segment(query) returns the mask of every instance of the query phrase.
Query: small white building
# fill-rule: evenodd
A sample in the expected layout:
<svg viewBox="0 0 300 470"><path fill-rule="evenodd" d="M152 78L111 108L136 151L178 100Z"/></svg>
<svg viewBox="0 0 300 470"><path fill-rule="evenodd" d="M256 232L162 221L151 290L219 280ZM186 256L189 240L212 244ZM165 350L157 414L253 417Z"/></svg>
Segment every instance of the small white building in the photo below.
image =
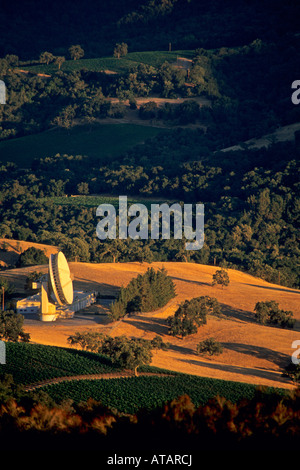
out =
<svg viewBox="0 0 300 470"><path fill-rule="evenodd" d="M57 304L53 305L53 311L51 316L55 317L52 319L63 318L72 318L74 315L74 313L87 307L91 305L96 302L96 293L94 292L74 291L73 302L71 305L61 306ZM31 313L36 314L40 314L41 304L41 295L42 294L38 293L23 299L17 301L16 306L17 313L25 315Z"/></svg>
<svg viewBox="0 0 300 470"><path fill-rule="evenodd" d="M40 294L38 293L26 298L17 301L16 305L17 313L22 313L20 314L29 313L39 313L41 301L40 300Z"/></svg>

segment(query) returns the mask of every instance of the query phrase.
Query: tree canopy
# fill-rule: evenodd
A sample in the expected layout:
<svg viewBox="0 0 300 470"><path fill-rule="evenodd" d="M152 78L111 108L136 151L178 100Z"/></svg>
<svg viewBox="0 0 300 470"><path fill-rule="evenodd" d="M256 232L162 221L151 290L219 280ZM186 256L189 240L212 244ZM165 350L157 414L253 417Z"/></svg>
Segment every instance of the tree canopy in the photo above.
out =
<svg viewBox="0 0 300 470"><path fill-rule="evenodd" d="M74 60L78 60L84 56L84 52L83 48L79 45L72 45L69 49L69 53L72 59Z"/></svg>
<svg viewBox="0 0 300 470"><path fill-rule="evenodd" d="M213 274L213 278L212 285L221 285L223 289L224 286L228 286L230 282L229 276L227 270L223 268L222 268L218 270Z"/></svg>
<svg viewBox="0 0 300 470"><path fill-rule="evenodd" d="M122 287L116 301L110 306L111 316L115 321L127 313L134 312L146 312L158 309L166 305L168 301L175 297L175 286L171 278L167 275L167 271L163 268L156 271L152 268L148 268L145 274L140 274L135 278L132 279L126 287Z"/></svg>
<svg viewBox="0 0 300 470"><path fill-rule="evenodd" d="M88 332L76 332L75 334L68 337L68 341L72 347L78 345L85 350L95 352L108 356L112 362L112 363L125 369L133 370L136 376L138 367L142 365L147 365L151 363L152 359L152 349L164 349L168 348L168 344L164 343L161 337L157 335L151 340L145 340L141 338L129 338L125 336L119 336L113 337L97 331L92 332L86 331Z"/></svg>
<svg viewBox="0 0 300 470"><path fill-rule="evenodd" d="M221 313L220 306L217 299L207 296L199 296L201 297L193 298L190 300L186 300L180 304L174 315L167 318L167 323L169 326L169 334L173 336L179 336L184 337L196 333L199 327L206 324L207 320L207 315L210 314L218 315Z"/></svg>
<svg viewBox="0 0 300 470"><path fill-rule="evenodd" d="M47 264L48 262L48 258L45 254L43 250L35 248L36 247L30 247L20 254L17 264L18 267L29 266L34 265Z"/></svg>
<svg viewBox="0 0 300 470"><path fill-rule="evenodd" d="M265 325L266 324L276 325L285 328L293 328L295 321L293 317L293 312L284 310L279 308L279 303L273 300L269 301L263 301L257 302L254 309L255 313L255 317L258 322Z"/></svg>
<svg viewBox="0 0 300 470"><path fill-rule="evenodd" d="M10 341L16 342L19 341L28 342L30 339L30 333L25 333L23 329L24 317L20 314L15 313L14 310L7 310L5 311L0 311L0 338Z"/></svg>

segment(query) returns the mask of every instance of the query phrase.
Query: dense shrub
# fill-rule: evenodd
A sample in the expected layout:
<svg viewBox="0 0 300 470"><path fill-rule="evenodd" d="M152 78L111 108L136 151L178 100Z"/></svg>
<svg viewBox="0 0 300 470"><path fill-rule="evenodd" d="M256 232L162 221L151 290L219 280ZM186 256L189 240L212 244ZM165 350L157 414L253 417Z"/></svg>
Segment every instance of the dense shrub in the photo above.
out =
<svg viewBox="0 0 300 470"><path fill-rule="evenodd" d="M17 263L17 267L21 267L25 266L36 265L46 264L48 263L48 259L44 252L40 249L38 249L34 247L31 247L26 250L20 255Z"/></svg>
<svg viewBox="0 0 300 470"><path fill-rule="evenodd" d="M213 338L209 338L209 339L204 340L197 345L197 354L202 355L207 355L205 354L212 356L221 354L223 351L222 344L217 341Z"/></svg>
<svg viewBox="0 0 300 470"><path fill-rule="evenodd" d="M28 342L30 339L30 333L25 333L23 329L24 317L20 314L15 313L14 310L8 310L6 311L0 311L0 338L10 341L16 342L21 341Z"/></svg>
<svg viewBox="0 0 300 470"><path fill-rule="evenodd" d="M142 119L152 119L156 117L157 108L157 104L153 101L148 101L150 102L147 102L139 108L139 117Z"/></svg>
<svg viewBox="0 0 300 470"><path fill-rule="evenodd" d="M267 324L275 325L279 326L283 328L293 328L295 321L292 317L293 317L293 311L285 311L279 308L279 303L273 300L271 301L261 302L257 302L254 309L256 318L258 322L264 325Z"/></svg>
<svg viewBox="0 0 300 470"><path fill-rule="evenodd" d="M123 316L127 313L135 311L142 312L152 311L162 307L167 304L167 302L175 296L175 287L173 281L167 274L166 270L163 268L156 271L152 268L148 268L145 274L139 275L135 278L131 280L127 287L122 288L117 299L111 306L110 316L114 321Z"/></svg>

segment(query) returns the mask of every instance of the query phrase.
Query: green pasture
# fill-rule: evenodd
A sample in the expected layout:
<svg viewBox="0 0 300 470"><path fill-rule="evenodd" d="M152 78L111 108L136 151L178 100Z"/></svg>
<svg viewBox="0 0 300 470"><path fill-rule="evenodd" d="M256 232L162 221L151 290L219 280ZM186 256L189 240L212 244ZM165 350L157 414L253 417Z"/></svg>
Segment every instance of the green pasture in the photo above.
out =
<svg viewBox="0 0 300 470"><path fill-rule="evenodd" d="M57 128L39 133L18 138L2 141L0 143L0 161L5 162L13 162L22 168L30 167L33 160L56 155L56 154L81 155L86 155L97 159L104 164L108 161L117 157L128 150L135 145L157 135L160 131L160 129L148 126L129 124L93 124L89 125L81 125L75 126L70 129Z"/></svg>

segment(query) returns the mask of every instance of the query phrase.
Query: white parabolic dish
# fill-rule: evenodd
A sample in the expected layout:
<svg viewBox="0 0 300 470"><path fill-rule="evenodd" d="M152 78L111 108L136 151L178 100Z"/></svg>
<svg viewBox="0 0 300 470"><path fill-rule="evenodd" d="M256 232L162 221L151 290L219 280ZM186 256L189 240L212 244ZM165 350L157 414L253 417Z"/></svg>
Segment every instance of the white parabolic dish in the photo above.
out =
<svg viewBox="0 0 300 470"><path fill-rule="evenodd" d="M49 262L49 272L52 291L54 295L57 302L61 305L67 305L73 303L73 285L70 272L69 266L67 260L62 252L58 252L58 253L50 255Z"/></svg>

